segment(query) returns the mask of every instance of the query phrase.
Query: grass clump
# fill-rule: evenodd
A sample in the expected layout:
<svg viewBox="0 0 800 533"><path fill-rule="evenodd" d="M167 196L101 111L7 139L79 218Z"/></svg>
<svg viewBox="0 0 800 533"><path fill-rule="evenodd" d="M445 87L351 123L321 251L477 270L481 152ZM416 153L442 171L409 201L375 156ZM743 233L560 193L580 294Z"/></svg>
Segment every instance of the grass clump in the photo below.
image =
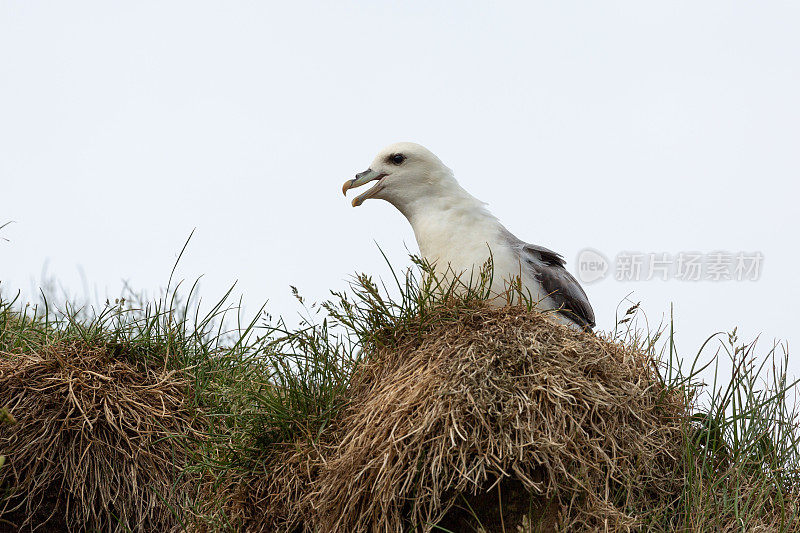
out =
<svg viewBox="0 0 800 533"><path fill-rule="evenodd" d="M441 524L447 513L465 497L486 496L494 486L510 486L527 491L541 521L552 527L558 524L569 530L601 528L621 529L637 524L636 515L680 488L674 474L680 455L680 420L685 408L681 398L660 387L649 359L586 333L577 333L526 309L478 307L460 312L458 319L432 327L422 322L390 349L378 350L353 381L353 400L339 420L313 490L306 496L319 531L397 531L409 522L425 529ZM482 526L517 528L524 515L508 517ZM463 528L463 512L444 520L455 530Z"/></svg>
<svg viewBox="0 0 800 533"><path fill-rule="evenodd" d="M62 312L53 311L44 299L40 306L16 306L14 301L0 301L0 404L11 408L18 423L0 428L0 447L7 460L0 472L0 525L13 529L73 530L167 531L180 529L187 485L193 480L185 471L190 455L184 441L201 439L206 426L198 399L204 360L211 360L209 340L198 333L202 328L189 331L175 300L139 305L123 301L108 303L98 311L66 307Z"/></svg>
<svg viewBox="0 0 800 533"><path fill-rule="evenodd" d="M678 516L680 526L689 531L717 530L722 531L796 531L800 529L800 433L798 429L797 396L797 381L788 382L786 371L788 352L785 346L773 345L765 356L756 353L756 341L740 345L735 331L719 335L718 350L706 366L714 365L713 382L708 386L688 379L675 385L684 395L696 397L695 408L685 425L683 444L683 463L684 485ZM720 366L726 364L731 376L727 380L719 380Z"/></svg>

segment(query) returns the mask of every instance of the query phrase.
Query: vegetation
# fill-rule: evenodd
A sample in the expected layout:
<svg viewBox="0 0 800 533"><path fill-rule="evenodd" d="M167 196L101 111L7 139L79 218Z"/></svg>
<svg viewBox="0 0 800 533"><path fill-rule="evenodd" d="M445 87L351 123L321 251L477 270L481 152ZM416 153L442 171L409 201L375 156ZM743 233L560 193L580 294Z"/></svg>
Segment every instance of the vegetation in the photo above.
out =
<svg viewBox="0 0 800 533"><path fill-rule="evenodd" d="M734 333L711 336L694 357L680 357L671 328L650 332L637 327L638 307L628 309L613 332L592 334L563 327L532 308L531 301L517 290L509 299L523 304L499 308L486 303L491 264L471 287L435 279L428 265L415 259L416 269L394 277L392 290L361 275L329 301L308 307L304 323L292 328L261 310L248 320L229 293L202 314L194 286L185 291L170 282L162 298L148 301L131 295L98 308L55 306L45 297L35 306L0 298L0 406L11 425L0 424L0 525L32 529L41 524L74 530L315 531L537 531L541 530L750 531L796 531L800 523L800 471L795 386L785 374L788 353L780 345L757 357L755 343L741 345ZM698 376L713 369L714 381L704 385Z"/></svg>

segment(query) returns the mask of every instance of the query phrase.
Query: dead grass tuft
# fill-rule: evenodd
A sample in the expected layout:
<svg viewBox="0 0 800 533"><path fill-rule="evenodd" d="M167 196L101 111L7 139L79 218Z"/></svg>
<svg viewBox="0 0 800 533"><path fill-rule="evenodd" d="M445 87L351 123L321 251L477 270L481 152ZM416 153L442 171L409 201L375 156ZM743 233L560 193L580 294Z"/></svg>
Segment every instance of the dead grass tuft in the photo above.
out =
<svg viewBox="0 0 800 533"><path fill-rule="evenodd" d="M333 421L331 431L311 446L294 445L267 467L261 490L246 490L247 495L265 494L258 506L282 515L269 517L270 526L288 530L299 527L309 531L401 531L412 525L429 531L471 495L487 494L505 480L517 483L534 498L530 504L556 513L558 522L569 530L603 528L625 531L641 523L641 513L680 493L682 480L674 474L681 469L682 424L687 408L684 398L664 391L650 357L586 333L580 333L555 324L538 313L518 308L493 309L476 306L460 310L455 320L434 315L416 327L406 326L387 348L366 347L373 352L352 380L350 405ZM516 524L503 524L512 531L522 523L523 513Z"/></svg>
<svg viewBox="0 0 800 533"><path fill-rule="evenodd" d="M167 531L178 527L178 512L182 503L181 490L186 481L180 473L186 456L175 440L176 435L197 434L192 412L186 407L188 382L183 372L129 362L111 346L70 341L9 353L0 353L0 404L10 407L19 423L0 427L0 448L8 461L0 471L0 487L10 497L0 501L0 516L5 524L24 529L45 528L89 530Z"/></svg>
<svg viewBox="0 0 800 533"><path fill-rule="evenodd" d="M564 512L563 521L571 530L578 526L624 528L638 523L631 513L641 501L674 493L677 488L674 473L680 460L681 416L687 408L678 397L665 396L650 359L586 333L577 333L552 323L541 314L513 309L498 310L482 308L463 313L459 320L434 329L421 338L410 331L395 350L379 351L354 384L355 400L340 422L336 448L328 456L305 503L320 529L331 531L398 531L408 522L432 527L458 501L459 495L482 493L508 477L520 481L528 491L545 499L558 499Z"/></svg>

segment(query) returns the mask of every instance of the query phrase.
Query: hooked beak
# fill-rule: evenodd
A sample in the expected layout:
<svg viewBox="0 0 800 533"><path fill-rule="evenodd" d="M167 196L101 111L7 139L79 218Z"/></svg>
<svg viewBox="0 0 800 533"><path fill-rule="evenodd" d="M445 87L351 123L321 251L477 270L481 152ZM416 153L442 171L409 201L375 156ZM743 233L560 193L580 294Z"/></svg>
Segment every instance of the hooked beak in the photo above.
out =
<svg viewBox="0 0 800 533"><path fill-rule="evenodd" d="M383 189L381 181L387 174L381 174L371 169L367 169L366 171L356 174L355 179L349 180L345 182L342 188L342 192L346 196L348 190L350 189L359 187L372 181L378 181L378 183L364 193L356 197L352 201L352 206L356 207L362 204L367 199L372 197Z"/></svg>

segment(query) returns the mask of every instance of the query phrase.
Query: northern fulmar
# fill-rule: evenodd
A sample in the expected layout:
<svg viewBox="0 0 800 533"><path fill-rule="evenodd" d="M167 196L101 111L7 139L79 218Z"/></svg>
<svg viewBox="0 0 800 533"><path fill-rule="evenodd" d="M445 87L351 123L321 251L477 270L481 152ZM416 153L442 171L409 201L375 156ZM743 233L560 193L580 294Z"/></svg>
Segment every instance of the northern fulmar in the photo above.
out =
<svg viewBox="0 0 800 533"><path fill-rule="evenodd" d="M376 181L374 186L351 201L354 208L370 198L384 199L394 205L409 221L413 229L422 257L433 266L436 272L444 275L471 276L491 259L493 273L490 291L494 294L508 294L508 287L516 280L539 310L555 310L555 316L560 322L580 328L594 328L595 322L594 313L585 293L577 281L565 268L565 261L561 255L544 247L524 242L513 235L488 210L485 203L478 200L459 185L450 169L443 164L437 156L422 146L414 143L404 142L390 145L380 152L367 170L344 183L343 192Z"/></svg>

